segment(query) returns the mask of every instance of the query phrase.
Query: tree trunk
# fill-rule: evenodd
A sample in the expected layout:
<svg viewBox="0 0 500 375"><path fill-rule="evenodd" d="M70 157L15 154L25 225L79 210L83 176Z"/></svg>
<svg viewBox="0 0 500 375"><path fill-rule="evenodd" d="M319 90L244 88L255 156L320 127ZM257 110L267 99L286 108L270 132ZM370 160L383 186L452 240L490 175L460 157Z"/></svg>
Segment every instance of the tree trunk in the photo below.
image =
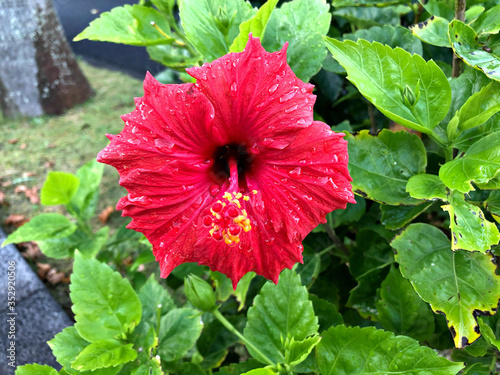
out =
<svg viewBox="0 0 500 375"><path fill-rule="evenodd" d="M71 107L88 99L92 93L89 83L83 75L67 42L51 0L1 0L0 5L0 107L5 117L30 116L38 116L44 114L60 114Z"/></svg>

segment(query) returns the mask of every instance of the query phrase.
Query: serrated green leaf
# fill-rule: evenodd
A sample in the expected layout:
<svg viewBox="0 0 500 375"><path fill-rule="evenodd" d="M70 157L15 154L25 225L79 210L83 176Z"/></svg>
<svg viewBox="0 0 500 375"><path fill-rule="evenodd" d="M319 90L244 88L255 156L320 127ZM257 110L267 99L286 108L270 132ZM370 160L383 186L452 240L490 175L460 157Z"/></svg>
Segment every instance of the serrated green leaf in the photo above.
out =
<svg viewBox="0 0 500 375"><path fill-rule="evenodd" d="M385 227L387 229L392 230L396 230L401 228L412 221L418 216L425 211L431 206L432 202L426 202L421 204L413 206L398 206L382 205L380 206L381 214L381 222Z"/></svg>
<svg viewBox="0 0 500 375"><path fill-rule="evenodd" d="M432 335L435 329L434 316L428 305L421 299L407 280L403 278L399 270L392 265L388 275L381 285L380 292L380 298L376 303L379 321L383 328L393 332L398 335L402 335L409 336L421 342L429 339Z"/></svg>
<svg viewBox="0 0 500 375"><path fill-rule="evenodd" d="M323 41L322 36L327 34L330 27L331 15L329 12L329 6L325 0L293 0L295 1L285 3L279 8L274 10L267 24L266 31L262 40L262 44L267 51L276 51L281 49L287 41L289 44L287 50L287 61L294 73L302 80L306 82L319 71L327 52Z"/></svg>
<svg viewBox="0 0 500 375"><path fill-rule="evenodd" d="M463 194L454 191L450 196L449 205L442 206L443 210L448 211L450 216L450 228L452 232L452 250L462 249L472 251L479 251L484 252L490 249L492 245L497 244L500 239L500 234L498 229L495 224L485 220L483 212L480 208L465 201Z"/></svg>
<svg viewBox="0 0 500 375"><path fill-rule="evenodd" d="M463 156L444 164L439 171L439 177L448 188L466 193L473 189L471 182L482 184L488 183L491 180L496 177L500 169L500 132L495 132L474 143Z"/></svg>
<svg viewBox="0 0 500 375"><path fill-rule="evenodd" d="M119 273L112 271L110 267L94 259L85 259L79 252L75 252L75 260L73 268L72 281L70 288L70 296L73 303L72 309L75 314L75 327L82 338L90 342L119 337L131 331L141 321L141 305L140 300L127 279L122 278Z"/></svg>
<svg viewBox="0 0 500 375"><path fill-rule="evenodd" d="M255 37L261 38L264 36L267 24L268 21L278 1L279 0L270 0L266 1L252 18L240 24L239 29L240 31L238 36L234 40L228 52L241 52L245 47L248 41L250 32L254 38Z"/></svg>
<svg viewBox="0 0 500 375"><path fill-rule="evenodd" d="M66 368L69 373L74 373L75 371L71 369L71 364L82 350L90 344L90 343L82 338L78 333L75 327L71 326L64 329L48 342L53 354L61 365Z"/></svg>
<svg viewBox="0 0 500 375"><path fill-rule="evenodd" d="M458 112L459 122L458 128L462 131L482 124L488 120L491 116L500 111L500 82L492 81L478 92L468 98L468 99Z"/></svg>
<svg viewBox="0 0 500 375"><path fill-rule="evenodd" d="M457 149L462 152L466 152L472 145L481 139L493 133L500 131L500 113L497 113L490 118L486 123L477 127L466 130L458 135L458 137L454 140L453 145ZM489 189L486 187L482 187L478 185L481 189ZM490 181L491 183L494 179Z"/></svg>
<svg viewBox="0 0 500 375"><path fill-rule="evenodd" d="M138 296L142 307L142 321L148 322L156 325L157 311L159 309L160 316L163 316L176 307L172 298L166 289L158 283L154 274L152 274L138 292Z"/></svg>
<svg viewBox="0 0 500 375"><path fill-rule="evenodd" d="M500 58L494 54L483 50L483 45L478 42L478 37L473 28L458 20L454 20L449 24L449 28L448 32L454 53L462 59L467 64L482 71L490 78L499 81L500 79Z"/></svg>
<svg viewBox="0 0 500 375"><path fill-rule="evenodd" d="M295 366L304 361L312 351L317 344L321 341L321 337L318 335L314 335L312 336L300 341L296 341L292 338L287 347L286 352L286 356L285 363L291 366Z"/></svg>
<svg viewBox="0 0 500 375"><path fill-rule="evenodd" d="M312 304L309 300L306 288L301 285L300 278L294 271L285 269L281 274L277 285L268 282L262 288L259 294L254 300L253 306L247 311L248 322L244 330L244 336L257 346L261 352L275 363L283 363L285 359L285 351L282 340L293 338L298 341L304 340L308 336L318 332L318 321L314 314ZM256 359L267 364L252 348L247 348L252 356Z"/></svg>
<svg viewBox="0 0 500 375"><path fill-rule="evenodd" d="M489 9L485 12L480 15L471 25L472 27L478 35L485 34L497 34L500 30L500 4Z"/></svg>
<svg viewBox="0 0 500 375"><path fill-rule="evenodd" d="M158 336L159 340L158 353L163 361L173 361L182 357L188 350L194 346L201 333L203 326L198 311L190 308L179 308L171 311L161 318L160 331Z"/></svg>
<svg viewBox="0 0 500 375"><path fill-rule="evenodd" d="M98 189L101 181L104 168L104 164L99 163L95 160L92 160L77 170L76 175L80 181L78 189L71 199L72 206L76 208L83 220L88 220L94 215L98 199L99 193Z"/></svg>
<svg viewBox="0 0 500 375"><path fill-rule="evenodd" d="M256 11L249 2L242 0L183 0L179 2L180 17L186 36L200 54L210 61L214 60L228 53L230 47L234 40L240 33L239 28L240 24L253 17Z"/></svg>
<svg viewBox="0 0 500 375"><path fill-rule="evenodd" d="M476 313L495 313L500 297L500 277L495 274L496 267L491 261L491 257L486 254L458 250L453 252L450 247L450 242L444 233L432 225L418 223L411 225L391 242L391 246L397 251L396 260L400 265L400 270L403 276L409 280L421 298L426 302L430 304L433 311L445 314L457 348L462 348L478 339L480 335L477 331Z"/></svg>
<svg viewBox="0 0 500 375"><path fill-rule="evenodd" d="M392 26L396 26L400 24L400 15L397 8L392 6L391 6L381 8L377 7L347 7L336 9L331 13L335 16L342 17L358 28L368 28L374 26L379 26L381 27L387 24Z"/></svg>
<svg viewBox="0 0 500 375"><path fill-rule="evenodd" d="M419 39L413 36L411 32L407 29L398 25L394 27L390 25L385 25L382 27L375 26L368 29L357 30L354 34L343 34L343 39L351 40L355 42L359 39L363 39L371 43L375 41L393 48L400 47L411 53L422 55L422 45Z"/></svg>
<svg viewBox="0 0 500 375"><path fill-rule="evenodd" d="M491 375L490 367L481 363L475 363L468 365L464 370L463 375Z"/></svg>
<svg viewBox="0 0 500 375"><path fill-rule="evenodd" d="M464 367L462 363L455 363L439 356L431 348L420 346L417 341L408 337L399 336L370 327L365 328L338 326L329 329L324 335L322 340L316 348L316 356L321 374L349 375L376 374L412 374L453 375L457 373Z"/></svg>
<svg viewBox="0 0 500 375"><path fill-rule="evenodd" d="M138 5L123 5L125 6L112 8L111 11L102 13L100 17L91 22L88 27L75 37L72 41L78 41L86 39L97 41L101 41L138 46L148 46L160 44L172 43L175 40L167 35L170 33L170 28L166 19L156 10L150 7ZM158 27L161 31L156 29L152 22Z"/></svg>
<svg viewBox="0 0 500 375"><path fill-rule="evenodd" d="M72 174L63 172L49 172L46 180L41 190L41 194L40 198L43 205L56 205L69 203L76 192L80 183L79 178Z"/></svg>
<svg viewBox="0 0 500 375"><path fill-rule="evenodd" d="M132 349L133 344L123 344L119 341L114 339L108 339L94 342L84 348L80 353L72 364L72 367L80 371L100 369L101 368L112 367L132 361L137 357L137 352Z"/></svg>
<svg viewBox="0 0 500 375"><path fill-rule="evenodd" d="M393 205L410 205L419 204L418 200L411 198L405 190L408 179L417 174L424 173L427 162L426 153L423 143L416 135L405 132L394 133L385 129L376 136L371 136L367 130L363 130L355 137L349 135L345 138L349 141L348 147L350 156L349 163L349 170L353 179L353 191L363 196L381 203Z"/></svg>
<svg viewBox="0 0 500 375"><path fill-rule="evenodd" d="M448 28L449 22L444 18L433 16L425 21L409 26L411 33L424 42L433 45L441 47L447 47L451 48L450 41L448 37Z"/></svg>
<svg viewBox="0 0 500 375"><path fill-rule="evenodd" d="M406 190L412 198L427 200L435 200L440 199L446 202L447 198L447 192L446 187L440 179L439 176L427 174L419 174L410 178L406 186Z"/></svg>
<svg viewBox="0 0 500 375"><path fill-rule="evenodd" d="M488 198L485 202L485 206L492 215L494 219L498 222L500 222L500 190L496 190L491 192Z"/></svg>
<svg viewBox="0 0 500 375"><path fill-rule="evenodd" d="M432 60L427 62L419 55L413 55L399 48L393 49L376 42L370 43L360 39L357 43L350 41L341 42L330 38L325 38L327 46L333 56L347 71L347 77L369 101L373 103L383 114L392 120L404 126L430 135L433 130L446 115L450 106L451 98L451 88L445 75L442 71ZM408 106L403 99L402 92L407 87L412 90L418 99L413 106Z"/></svg>
<svg viewBox="0 0 500 375"><path fill-rule="evenodd" d="M63 215L55 213L44 213L36 216L9 235L2 245L4 246L11 243L17 243L29 241L38 241L42 240L62 238L72 234L78 228L75 224L71 222Z"/></svg>
<svg viewBox="0 0 500 375"><path fill-rule="evenodd" d="M23 366L18 366L15 371L15 375L58 375L58 373L55 369L51 367L46 365L32 364L28 364Z"/></svg>

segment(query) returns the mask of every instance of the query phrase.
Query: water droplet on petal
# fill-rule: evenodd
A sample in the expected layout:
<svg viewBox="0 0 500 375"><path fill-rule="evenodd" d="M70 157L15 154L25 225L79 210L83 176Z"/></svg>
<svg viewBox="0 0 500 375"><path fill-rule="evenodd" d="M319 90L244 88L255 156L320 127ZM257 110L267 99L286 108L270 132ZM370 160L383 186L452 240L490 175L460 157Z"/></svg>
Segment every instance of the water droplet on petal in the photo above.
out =
<svg viewBox="0 0 500 375"><path fill-rule="evenodd" d="M269 91L269 94L273 94L277 89L279 86L279 84L275 84L271 86L268 91Z"/></svg>
<svg viewBox="0 0 500 375"><path fill-rule="evenodd" d="M209 189L210 191L211 196L216 197L220 191L220 187L219 186L214 184L215 185L211 185Z"/></svg>
<svg viewBox="0 0 500 375"><path fill-rule="evenodd" d="M291 107L286 109L284 112L286 113L290 113L294 111L298 108L298 105L295 105Z"/></svg>
<svg viewBox="0 0 500 375"><path fill-rule="evenodd" d="M127 197L129 201L138 205L145 206L147 206L151 205L152 201L152 199L146 196L134 196L129 193Z"/></svg>
<svg viewBox="0 0 500 375"><path fill-rule="evenodd" d="M138 139L128 139L128 141L127 139L128 143L135 145L138 145L142 142Z"/></svg>
<svg viewBox="0 0 500 375"><path fill-rule="evenodd" d="M270 237L270 238L264 240L266 241L264 241L266 245L271 245L273 244L275 239L274 237Z"/></svg>
<svg viewBox="0 0 500 375"><path fill-rule="evenodd" d="M302 159L297 162L300 164L305 164L308 162L304 159Z"/></svg>
<svg viewBox="0 0 500 375"><path fill-rule="evenodd" d="M300 179L302 178L302 174L301 167L297 167L293 169L288 171L288 174L292 177L296 179Z"/></svg>
<svg viewBox="0 0 500 375"><path fill-rule="evenodd" d="M274 139L270 138L264 138L262 142L263 145L267 146L271 145L274 141Z"/></svg>
<svg viewBox="0 0 500 375"><path fill-rule="evenodd" d="M167 154L170 154L174 152L175 143L172 140L168 139L155 139L154 143L155 143L156 148L160 151Z"/></svg>
<svg viewBox="0 0 500 375"><path fill-rule="evenodd" d="M232 93L235 94L237 93L238 87L237 83L235 82L232 83L230 88Z"/></svg>

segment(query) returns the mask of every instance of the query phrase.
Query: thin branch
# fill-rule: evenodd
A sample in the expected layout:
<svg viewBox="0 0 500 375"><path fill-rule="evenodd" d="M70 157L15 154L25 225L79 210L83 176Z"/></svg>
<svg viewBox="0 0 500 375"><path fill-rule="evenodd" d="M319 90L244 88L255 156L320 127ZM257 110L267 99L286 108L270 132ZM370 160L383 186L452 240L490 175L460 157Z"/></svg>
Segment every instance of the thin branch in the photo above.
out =
<svg viewBox="0 0 500 375"><path fill-rule="evenodd" d="M455 0L455 19L459 20L463 22L464 22L465 18L466 0ZM455 53L453 56L452 73L452 77L455 78L459 76L461 72L462 68L462 61Z"/></svg>
<svg viewBox="0 0 500 375"><path fill-rule="evenodd" d="M349 252L348 248L344 245L334 231L328 224L329 223L323 223L322 226L323 227L335 246L348 256L349 256Z"/></svg>

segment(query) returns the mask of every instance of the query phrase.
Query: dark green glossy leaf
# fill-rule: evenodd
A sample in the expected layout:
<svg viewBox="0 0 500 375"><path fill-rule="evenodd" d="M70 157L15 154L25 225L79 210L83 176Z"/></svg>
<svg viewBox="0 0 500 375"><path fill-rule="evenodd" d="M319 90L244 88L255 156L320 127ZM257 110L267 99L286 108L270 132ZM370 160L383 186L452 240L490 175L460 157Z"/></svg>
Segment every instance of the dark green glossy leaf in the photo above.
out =
<svg viewBox="0 0 500 375"><path fill-rule="evenodd" d="M296 341L292 338L288 344L286 344L286 356L285 363L291 366L295 366L303 362L309 355L317 344L320 342L321 338L319 335L314 335L312 336L300 341Z"/></svg>
<svg viewBox="0 0 500 375"><path fill-rule="evenodd" d="M449 22L444 18L433 16L427 20L411 26L409 28L413 34L425 43L441 47L451 47L450 41L448 37L448 28Z"/></svg>
<svg viewBox="0 0 500 375"><path fill-rule="evenodd" d="M237 38L233 42L230 48L229 52L241 52L245 47L248 41L250 32L254 38L255 37L261 38L264 36L267 24L268 21L278 1L279 0L270 0L266 1L252 18L240 24L239 28L240 32Z"/></svg>
<svg viewBox="0 0 500 375"><path fill-rule="evenodd" d="M67 204L75 194L80 184L79 178L72 174L63 172L49 172L46 180L41 190L40 200L43 205L52 205Z"/></svg>
<svg viewBox="0 0 500 375"><path fill-rule="evenodd" d="M439 176L427 174L419 174L410 178L407 184L406 189L410 196L417 199L430 200L435 200L440 199L446 201L448 193L446 187L440 179Z"/></svg>
<svg viewBox="0 0 500 375"><path fill-rule="evenodd" d="M119 273L112 271L110 267L94 259L85 259L79 252L75 252L75 259L70 288L70 296L73 303L72 309L75 314L75 327L82 338L90 342L121 337L131 331L141 321L141 304L138 297L127 279L122 278Z"/></svg>
<svg viewBox="0 0 500 375"><path fill-rule="evenodd" d="M392 5L401 4L405 4L405 0L332 0L332 6L336 8L347 7L384 7Z"/></svg>
<svg viewBox="0 0 500 375"><path fill-rule="evenodd" d="M419 341L427 340L433 334L435 327L434 320L434 316L428 305L421 299L407 280L403 278L399 270L392 265L388 275L382 283L380 290L380 298L376 303L379 321L384 329L391 331L398 335L402 335L409 336Z"/></svg>
<svg viewBox="0 0 500 375"><path fill-rule="evenodd" d="M319 328L319 332L325 331L331 327L341 324L343 324L343 320L342 316L338 311L336 306L332 303L318 297L314 295L310 295L309 298L312 301L315 314L318 318Z"/></svg>
<svg viewBox="0 0 500 375"><path fill-rule="evenodd" d="M475 364L468 365L464 370L463 375L491 375L491 372L489 367L490 366L479 363L473 363Z"/></svg>
<svg viewBox="0 0 500 375"><path fill-rule="evenodd" d="M480 184L484 184L496 177L500 167L500 132L495 132L479 140L472 145L463 156L444 164L439 171L439 176L446 186L451 189L466 193L473 189L471 182Z"/></svg>
<svg viewBox="0 0 500 375"><path fill-rule="evenodd" d="M490 78L496 80L500 80L500 58L494 54L483 50L482 45L478 42L476 32L469 26L458 20L453 20L449 25L449 37L454 51L464 62L473 67L482 71Z"/></svg>
<svg viewBox="0 0 500 375"><path fill-rule="evenodd" d="M402 336L396 336L392 333L369 327L365 328L338 326L329 329L324 335L322 341L316 346L316 356L321 374L326 375L401 374L411 374L454 375L464 367L462 363L455 363L439 356L431 348L420 346L416 340Z"/></svg>
<svg viewBox="0 0 500 375"><path fill-rule="evenodd" d="M285 351L283 345L283 340L293 338L298 341L304 340L308 336L318 332L318 320L314 313L312 304L308 297L307 289L301 285L300 277L294 271L285 269L281 274L277 285L268 282L262 288L259 294L254 300L253 306L247 311L248 322L244 330L244 336L257 346L261 352L275 363L283 363L285 359ZM253 357L265 363L252 348L247 348Z"/></svg>
<svg viewBox="0 0 500 375"><path fill-rule="evenodd" d="M392 120L406 127L429 134L447 114L451 100L451 89L446 77L439 67L431 60L427 62L420 56L416 54L411 54L399 48L393 49L376 42L371 44L360 39L357 43L348 40L341 42L330 38L326 38L328 48L336 60L347 70L348 78L368 100L374 104L383 114ZM404 101L402 93L405 88L410 89L416 98L414 105L409 105Z"/></svg>
<svg viewBox="0 0 500 375"><path fill-rule="evenodd" d="M491 246L497 244L500 239L500 234L498 229L494 223L485 220L483 212L480 208L465 201L463 194L454 191L450 196L449 205L443 206L443 210L448 211L450 215L450 228L452 232L452 250L462 249L464 250L485 252L491 248Z"/></svg>
<svg viewBox="0 0 500 375"><path fill-rule="evenodd" d="M27 223L18 228L15 232L11 233L4 242L3 246L12 243L17 243L29 241L35 241L62 238L72 234L77 228L77 226L71 222L63 215L55 213L43 213L33 218Z"/></svg>
<svg viewBox="0 0 500 375"><path fill-rule="evenodd" d="M159 340L158 353L163 361L173 361L182 357L188 350L194 346L201 332L203 326L198 311L190 308L181 308L172 310L161 318L160 331L158 336Z"/></svg>
<svg viewBox="0 0 500 375"><path fill-rule="evenodd" d="M498 222L500 222L500 190L495 190L497 191L492 191L489 196L485 203L485 206L492 215L494 219Z"/></svg>
<svg viewBox="0 0 500 375"><path fill-rule="evenodd" d="M329 12L329 6L325 0L293 0L295 1L285 3L279 8L274 10L268 22L265 34L262 43L266 50L271 51L280 50L287 41L289 44L287 50L287 61L294 73L302 80L306 82L319 71L327 52L321 36L327 34L330 27L331 15Z"/></svg>
<svg viewBox="0 0 500 375"><path fill-rule="evenodd" d="M413 176L424 172L427 161L425 149L423 143L416 135L405 132L394 133L385 129L376 136L371 136L367 130L363 130L355 137L347 136L350 157L349 162L349 168L353 181L353 189L356 193L381 203L393 205L412 205L417 204L418 200L411 198L405 190L408 180Z"/></svg>
<svg viewBox="0 0 500 375"><path fill-rule="evenodd" d="M490 345L495 346L499 351L500 349L500 337L497 337L497 336L494 330L485 322L484 322L482 318L478 318L478 321L481 333L484 338Z"/></svg>
<svg viewBox="0 0 500 375"><path fill-rule="evenodd" d="M381 205L380 207L382 215L381 218L381 222L387 229L392 230L400 229L401 228L410 222L430 207L432 203L430 202L426 202L415 206L399 206Z"/></svg>
<svg viewBox="0 0 500 375"><path fill-rule="evenodd" d="M421 298L430 304L434 312L440 312L446 315L450 329L454 337L455 346L461 348L471 343L480 337L475 316L476 312L492 313L496 310L500 296L500 277L494 274L496 267L491 261L491 256L477 252L459 251L452 252L448 238L438 229L430 224L412 224L392 241L391 245L397 251L396 260L400 265L400 270L403 276L409 280Z"/></svg>
<svg viewBox="0 0 500 375"><path fill-rule="evenodd" d="M398 26L400 23L400 15L397 8L392 6L382 8L376 7L347 7L333 10L332 14L335 16L341 17L345 19L350 23L354 25L358 28L367 28L375 26L379 26L381 27L385 25Z"/></svg>
<svg viewBox="0 0 500 375"><path fill-rule="evenodd" d="M214 60L228 53L231 45L240 32L239 27L241 23L253 17L255 11L249 2L242 0L183 0L179 4L180 17L182 21L182 25L187 37L199 53L209 61Z"/></svg>
<svg viewBox="0 0 500 375"><path fill-rule="evenodd" d="M422 4L425 9L429 14L447 19L450 22L454 17L455 5L453 0L429 0Z"/></svg>
<svg viewBox="0 0 500 375"><path fill-rule="evenodd" d="M111 11L102 13L99 18L91 22L89 26L72 40L77 41L87 39L95 41L104 41L108 42L139 46L146 46L159 44L172 43L173 39L167 35L170 33L170 28L166 19L156 10L152 8L139 5L125 5L122 7L115 7ZM160 32L152 25L152 21L162 31Z"/></svg>
<svg viewBox="0 0 500 375"><path fill-rule="evenodd" d="M249 359L248 361L239 363L234 363L228 366L221 367L219 370L218 374L223 375L239 375L246 372L250 371L250 370L259 368L263 365L261 363L254 359Z"/></svg>
<svg viewBox="0 0 500 375"><path fill-rule="evenodd" d="M422 45L419 39L413 36L408 29L398 25L394 27L389 25L385 25L382 27L375 26L368 29L362 29L357 31L353 34L344 34L342 39L348 39L356 42L359 39L363 39L369 42L373 42L375 41L393 48L400 47L411 53L422 55Z"/></svg>
<svg viewBox="0 0 500 375"><path fill-rule="evenodd" d="M462 152L466 152L472 145L481 139L487 136L500 130L500 113L497 113L490 118L486 123L477 127L466 130L460 133L453 143L454 147Z"/></svg>

